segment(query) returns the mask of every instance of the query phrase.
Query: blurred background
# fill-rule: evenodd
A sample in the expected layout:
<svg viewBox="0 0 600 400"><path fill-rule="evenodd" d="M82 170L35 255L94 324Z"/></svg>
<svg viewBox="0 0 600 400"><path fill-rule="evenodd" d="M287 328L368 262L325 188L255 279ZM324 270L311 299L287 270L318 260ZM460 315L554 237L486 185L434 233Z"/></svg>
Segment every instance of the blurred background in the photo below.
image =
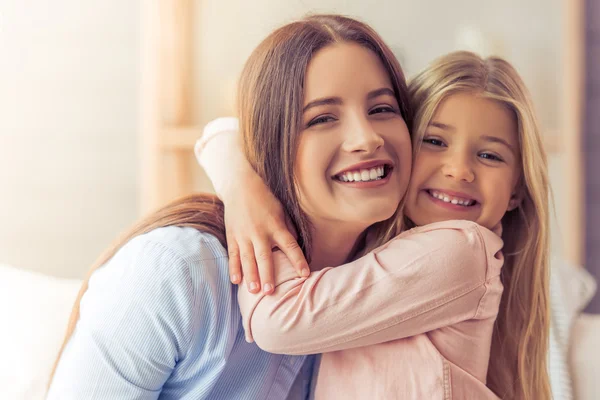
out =
<svg viewBox="0 0 600 400"><path fill-rule="evenodd" d="M590 25L586 35L600 38L598 9L595 2L582 3L588 10L578 25L566 18L573 12L562 0L508 0L497 2L473 0L437 1L390 0L385 1L335 0L272 1L216 0L178 1L184 5L176 9L157 1L0 0L0 262L64 278L82 278L93 261L112 240L140 216L176 196L193 190L208 191L212 189L194 159L189 147L200 134L202 126L216 117L233 115L235 82L249 53L271 30L308 12L334 12L354 16L372 25L392 47L409 78L438 55L461 48L505 57L517 67L532 92L549 151L556 212L552 227L553 252L598 273L600 262L592 252L600 235L583 222L592 217L600 224L599 201L588 194L600 195L600 185L589 181L589 192L584 191L586 163L582 147L588 137L599 150L598 113L581 111L595 109L598 80L585 75L584 64L599 61L600 47L592 39L587 59L577 52L577 41L584 46L575 26ZM159 134L170 129L167 144ZM587 79L588 93L577 86ZM183 181L173 170L187 175Z"/></svg>
<svg viewBox="0 0 600 400"><path fill-rule="evenodd" d="M125 0L0 0L0 315L4 323L0 332L0 399L43 399L51 367L59 348L74 299L91 264L114 239L140 217L179 196L196 191L212 191L210 184L193 157L193 146L206 123L217 117L234 115L236 81L246 59L257 44L275 28L311 12L334 12L356 17L372 25L396 53L409 79L436 57L459 48L504 57L516 66L530 89L536 105L548 154L553 191L551 309L549 367L554 399L598 399L600 360L600 314L600 295L592 299L600 273L600 31L600 0L515 0L493 1L469 0L438 1L428 0Z"/></svg>

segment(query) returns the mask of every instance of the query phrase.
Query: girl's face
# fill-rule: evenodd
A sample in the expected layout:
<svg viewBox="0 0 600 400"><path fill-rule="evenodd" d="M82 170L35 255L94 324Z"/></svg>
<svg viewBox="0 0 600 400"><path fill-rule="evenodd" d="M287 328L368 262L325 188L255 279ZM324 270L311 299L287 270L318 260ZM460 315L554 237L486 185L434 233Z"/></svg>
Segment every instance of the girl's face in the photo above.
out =
<svg viewBox="0 0 600 400"><path fill-rule="evenodd" d="M407 189L411 166L411 143L406 124L400 114L389 75L376 54L360 45L352 43L340 43L325 47L314 55L306 70L302 129L295 165L295 174L301 207L313 224L324 223L337 223L340 228L357 229L363 230L371 224L387 219L393 215Z"/></svg>
<svg viewBox="0 0 600 400"><path fill-rule="evenodd" d="M497 102L468 92L452 94L441 102L424 134L420 149L416 156L405 211L406 215L418 226L440 221L456 219L469 220L491 229L500 222L506 212L517 207L520 201L516 188L521 172L520 155L516 120L512 112Z"/></svg>

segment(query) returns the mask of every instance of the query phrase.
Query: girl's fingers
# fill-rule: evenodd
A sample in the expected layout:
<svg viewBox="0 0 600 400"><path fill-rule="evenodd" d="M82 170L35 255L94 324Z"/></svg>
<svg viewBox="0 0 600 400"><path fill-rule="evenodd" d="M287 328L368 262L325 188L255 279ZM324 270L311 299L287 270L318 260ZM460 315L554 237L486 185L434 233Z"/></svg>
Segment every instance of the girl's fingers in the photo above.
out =
<svg viewBox="0 0 600 400"><path fill-rule="evenodd" d="M258 293L261 287L258 272L257 265L255 257L254 249L251 242L244 242L242 245L240 242L240 257L242 269L243 276L249 291L252 293Z"/></svg>
<svg viewBox="0 0 600 400"><path fill-rule="evenodd" d="M296 270L299 276L306 277L310 276L310 270L307 262L302 250L293 236L287 229L284 228L277 231L277 232L274 236L274 240L277 246L288 258Z"/></svg>
<svg viewBox="0 0 600 400"><path fill-rule="evenodd" d="M242 280L243 277L241 268L240 255L239 248L237 242L229 237L226 238L227 242L229 261L229 273L230 279L233 284L239 284Z"/></svg>
<svg viewBox="0 0 600 400"><path fill-rule="evenodd" d="M263 292L266 294L271 294L274 290L274 273L273 269L272 248L271 244L264 238L254 244L255 256L258 267L258 272Z"/></svg>

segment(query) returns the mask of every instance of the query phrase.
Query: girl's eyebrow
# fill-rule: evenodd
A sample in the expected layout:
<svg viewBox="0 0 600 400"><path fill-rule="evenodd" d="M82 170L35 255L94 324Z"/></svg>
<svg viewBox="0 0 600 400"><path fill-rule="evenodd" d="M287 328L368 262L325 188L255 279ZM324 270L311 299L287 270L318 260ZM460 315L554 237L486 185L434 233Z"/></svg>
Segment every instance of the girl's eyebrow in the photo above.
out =
<svg viewBox="0 0 600 400"><path fill-rule="evenodd" d="M318 106L327 105L339 105L343 103L342 99L339 97L327 97L323 98L316 99L308 103L303 109L303 113L310 109ZM387 87L383 87L372 91L367 94L367 98L368 100L384 95L388 95L394 97L396 96L393 90Z"/></svg>
<svg viewBox="0 0 600 400"><path fill-rule="evenodd" d="M438 128L444 130L452 131L456 129L453 126L439 122L433 121L429 123L429 126Z"/></svg>
<svg viewBox="0 0 600 400"><path fill-rule="evenodd" d="M480 138L491 143L497 143L501 144L505 146L512 152L516 154L516 149L509 142L504 139L497 136L488 135L484 135ZM456 129L451 125L445 124L440 122L432 121L429 126L438 128L444 130L449 131L453 131Z"/></svg>
<svg viewBox="0 0 600 400"><path fill-rule="evenodd" d="M512 146L509 142L502 138L496 136L486 135L485 135L481 137L481 138L486 141L492 143L498 143L504 145L514 153L515 151L514 146Z"/></svg>

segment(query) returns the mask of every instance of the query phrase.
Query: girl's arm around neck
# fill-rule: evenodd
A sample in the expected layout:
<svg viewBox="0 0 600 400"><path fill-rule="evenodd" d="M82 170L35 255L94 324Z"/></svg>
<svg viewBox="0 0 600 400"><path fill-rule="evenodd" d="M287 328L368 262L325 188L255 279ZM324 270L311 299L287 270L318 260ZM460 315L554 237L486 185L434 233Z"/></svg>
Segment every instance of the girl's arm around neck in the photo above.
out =
<svg viewBox="0 0 600 400"><path fill-rule="evenodd" d="M211 121L204 129L202 137L195 145L195 154L199 164L203 167L212 183L218 196L222 199L227 189L233 185L239 184L237 177L244 175L237 173L240 171L244 173L250 173L254 172L243 154L239 128L238 118L233 117L224 117Z"/></svg>
<svg viewBox="0 0 600 400"><path fill-rule="evenodd" d="M406 232L360 259L336 268L327 268L314 273L308 278L298 278L285 258L277 257L276 291L272 296L255 295L240 287L238 297L248 340L254 339L261 348L269 352L288 354L311 354L364 346L412 336L473 318L486 318L497 314L497 307L485 308L490 303L481 301L486 294L500 296L502 289L499 276L503 260L500 251L503 242L496 234L474 223L466 221L447 221L422 227Z"/></svg>

